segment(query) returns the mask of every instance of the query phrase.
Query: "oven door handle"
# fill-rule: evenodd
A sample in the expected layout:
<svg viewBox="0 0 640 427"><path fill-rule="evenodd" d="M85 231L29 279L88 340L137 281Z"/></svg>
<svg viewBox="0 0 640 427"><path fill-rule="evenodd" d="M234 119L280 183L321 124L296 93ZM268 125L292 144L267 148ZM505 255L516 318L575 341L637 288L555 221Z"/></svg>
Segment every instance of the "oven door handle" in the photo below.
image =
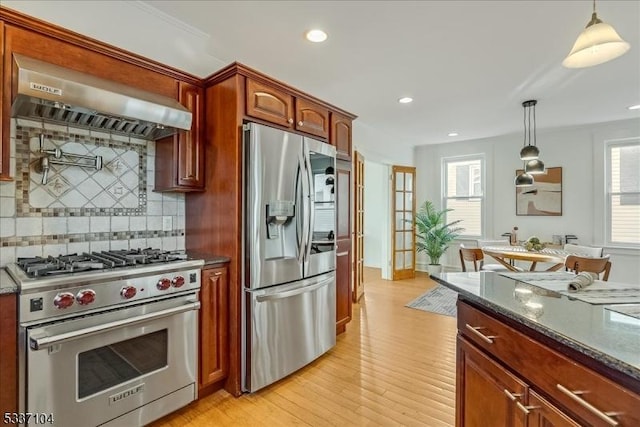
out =
<svg viewBox="0 0 640 427"><path fill-rule="evenodd" d="M72 340L81 336L83 337L93 335L122 327L165 317L189 311L200 309L200 302L196 301L188 304L182 305L178 307L167 309L130 318L124 319L82 329L51 336L30 337L30 348L34 350L40 350L58 344Z"/></svg>

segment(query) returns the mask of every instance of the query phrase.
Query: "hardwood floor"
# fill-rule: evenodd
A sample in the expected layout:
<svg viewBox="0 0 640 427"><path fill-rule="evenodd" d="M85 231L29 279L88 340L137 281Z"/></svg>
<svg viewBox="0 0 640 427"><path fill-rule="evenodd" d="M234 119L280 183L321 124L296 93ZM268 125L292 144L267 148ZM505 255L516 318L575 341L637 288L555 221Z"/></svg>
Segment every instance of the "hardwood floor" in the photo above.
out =
<svg viewBox="0 0 640 427"><path fill-rule="evenodd" d="M455 318L403 307L410 301L436 284L426 277L397 281L381 281L379 269L365 269L365 294L360 303L354 305L354 319L347 326L347 331L338 337L337 344L333 349L306 367L273 385L254 393L235 398L222 390L192 404L153 424L152 427L181 426L274 426L278 425L345 426L403 425L410 426L453 426L455 417L455 343L456 329Z"/></svg>

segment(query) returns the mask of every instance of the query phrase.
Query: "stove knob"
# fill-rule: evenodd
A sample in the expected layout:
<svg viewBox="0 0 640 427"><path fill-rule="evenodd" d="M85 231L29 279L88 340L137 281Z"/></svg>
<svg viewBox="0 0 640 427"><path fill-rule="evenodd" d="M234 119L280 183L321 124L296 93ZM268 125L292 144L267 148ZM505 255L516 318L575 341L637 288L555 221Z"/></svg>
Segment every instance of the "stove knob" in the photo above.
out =
<svg viewBox="0 0 640 427"><path fill-rule="evenodd" d="M121 289L120 294L124 299L130 299L134 297L137 293L137 289L135 287L131 286L126 286Z"/></svg>
<svg viewBox="0 0 640 427"><path fill-rule="evenodd" d="M163 278L159 280L157 284L157 288L160 290L166 290L171 286L171 282L170 279L166 278Z"/></svg>
<svg viewBox="0 0 640 427"><path fill-rule="evenodd" d="M87 289L88 290L83 290L79 291L76 297L77 302L81 305L87 305L93 303L95 300L96 294L93 290Z"/></svg>
<svg viewBox="0 0 640 427"><path fill-rule="evenodd" d="M72 293L66 292L62 293L60 293L55 296L53 304L59 309L65 309L69 307L73 304L75 300L75 296Z"/></svg>
<svg viewBox="0 0 640 427"><path fill-rule="evenodd" d="M176 276L172 281L172 286L176 288L179 288L183 286L185 282L185 280L183 276Z"/></svg>

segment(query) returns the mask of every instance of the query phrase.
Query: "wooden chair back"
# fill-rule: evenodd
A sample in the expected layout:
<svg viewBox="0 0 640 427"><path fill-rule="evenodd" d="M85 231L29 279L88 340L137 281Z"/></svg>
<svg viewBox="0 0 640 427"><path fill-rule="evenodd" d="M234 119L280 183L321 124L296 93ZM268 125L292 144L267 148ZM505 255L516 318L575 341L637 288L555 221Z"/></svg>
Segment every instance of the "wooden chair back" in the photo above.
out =
<svg viewBox="0 0 640 427"><path fill-rule="evenodd" d="M462 271L466 273L466 261L472 262L474 267L474 271L478 272L478 267L482 268L482 263L484 258L484 254L480 248L467 248L461 245L459 250L459 254L461 263Z"/></svg>
<svg viewBox="0 0 640 427"><path fill-rule="evenodd" d="M581 256L596 257L603 257L603 247L594 247L572 244L565 244L563 249L570 254Z"/></svg>
<svg viewBox="0 0 640 427"><path fill-rule="evenodd" d="M592 272L598 274L604 273L602 280L607 282L611 267L611 263L608 256L600 258L589 258L576 255L569 255L564 262L567 269L575 273L584 272L582 271Z"/></svg>

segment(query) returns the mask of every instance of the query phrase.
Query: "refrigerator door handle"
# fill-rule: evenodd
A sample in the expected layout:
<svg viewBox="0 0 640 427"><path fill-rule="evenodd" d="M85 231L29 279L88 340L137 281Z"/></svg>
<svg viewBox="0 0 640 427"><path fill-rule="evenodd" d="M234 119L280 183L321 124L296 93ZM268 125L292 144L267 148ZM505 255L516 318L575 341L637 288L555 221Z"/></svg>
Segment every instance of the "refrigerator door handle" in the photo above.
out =
<svg viewBox="0 0 640 427"><path fill-rule="evenodd" d="M296 172L295 184L296 210L295 216L296 226L297 259L299 263L303 262L305 252L303 245L305 241L304 229L303 212L302 203L303 205L303 191L302 166L301 157L298 158L298 166Z"/></svg>
<svg viewBox="0 0 640 427"><path fill-rule="evenodd" d="M309 193L310 195L308 176L306 157L305 153L303 152L299 159L300 182L302 183L301 187L302 191L299 215L296 215L300 221L302 232L302 238L299 244L299 262L303 263L305 260L308 245L310 240L308 222L309 208L310 210L309 201Z"/></svg>
<svg viewBox="0 0 640 427"><path fill-rule="evenodd" d="M319 289L332 283L333 279L324 280L314 285L302 287L297 289L271 294L256 296L256 302L263 302L273 300L286 298L301 294L310 292Z"/></svg>
<svg viewBox="0 0 640 427"><path fill-rule="evenodd" d="M307 232L308 238L306 242L305 263L308 263L310 258L312 246L313 229L315 218L315 209L313 185L314 181L313 173L310 158L309 148L305 140L304 147L304 159L307 165L306 172L307 170L307 178L308 182L307 191L308 189L307 197L309 209L306 216L307 222ZM309 269L305 264L305 272Z"/></svg>

